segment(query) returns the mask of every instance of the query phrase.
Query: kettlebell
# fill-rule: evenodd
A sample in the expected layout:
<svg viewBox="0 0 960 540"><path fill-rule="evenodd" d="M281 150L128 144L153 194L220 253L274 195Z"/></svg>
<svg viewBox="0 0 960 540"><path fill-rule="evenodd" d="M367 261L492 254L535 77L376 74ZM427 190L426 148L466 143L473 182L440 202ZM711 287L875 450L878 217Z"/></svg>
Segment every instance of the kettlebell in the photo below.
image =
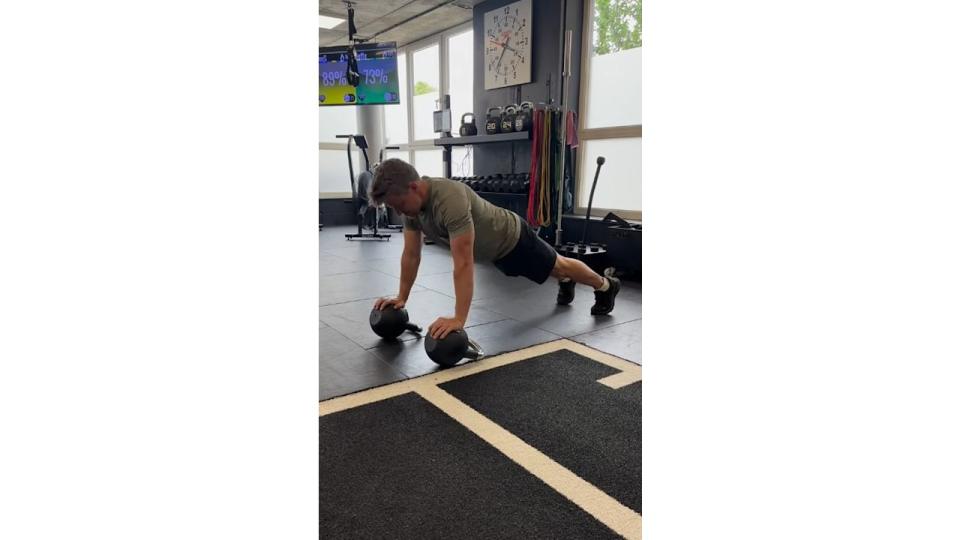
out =
<svg viewBox="0 0 960 540"><path fill-rule="evenodd" d="M487 109L485 129L487 134L495 134L500 132L500 121L501 111L500 107L491 107Z"/></svg>
<svg viewBox="0 0 960 540"><path fill-rule="evenodd" d="M371 312L369 318L369 322L372 329L377 335L385 339L395 339L401 335L404 331L410 331L418 334L422 332L422 328L409 322L409 316L406 310L402 308L397 309L392 306L388 306L382 310L374 308Z"/></svg>
<svg viewBox="0 0 960 540"><path fill-rule="evenodd" d="M500 125L502 133L514 132L514 121L518 111L518 106L514 104L506 105L501 114L501 120Z"/></svg>
<svg viewBox="0 0 960 540"><path fill-rule="evenodd" d="M471 111L463 114L461 118L461 125L459 129L459 134L462 136L472 136L477 135L477 127L475 121L474 115ZM469 122L466 121L467 117L469 117Z"/></svg>
<svg viewBox="0 0 960 540"><path fill-rule="evenodd" d="M532 127L533 102L526 101L521 103L514 120L514 131L518 132L525 131L529 131Z"/></svg>
<svg viewBox="0 0 960 540"><path fill-rule="evenodd" d="M482 348L469 338L465 330L457 330L450 333L443 339L437 340L428 335L424 344L426 353L434 362L443 367L451 367L457 364L461 359L466 358L477 360L485 357Z"/></svg>

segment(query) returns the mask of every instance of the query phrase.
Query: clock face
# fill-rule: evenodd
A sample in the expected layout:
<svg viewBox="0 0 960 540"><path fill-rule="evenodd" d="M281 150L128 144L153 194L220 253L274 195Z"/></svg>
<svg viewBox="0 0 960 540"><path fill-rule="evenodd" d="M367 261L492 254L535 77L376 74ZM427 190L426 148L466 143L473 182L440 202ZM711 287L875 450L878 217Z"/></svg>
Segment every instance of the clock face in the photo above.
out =
<svg viewBox="0 0 960 540"><path fill-rule="evenodd" d="M484 49L485 89L489 89L531 82L531 53L532 49L531 30L531 0L521 0L514 3L487 12L484 16Z"/></svg>

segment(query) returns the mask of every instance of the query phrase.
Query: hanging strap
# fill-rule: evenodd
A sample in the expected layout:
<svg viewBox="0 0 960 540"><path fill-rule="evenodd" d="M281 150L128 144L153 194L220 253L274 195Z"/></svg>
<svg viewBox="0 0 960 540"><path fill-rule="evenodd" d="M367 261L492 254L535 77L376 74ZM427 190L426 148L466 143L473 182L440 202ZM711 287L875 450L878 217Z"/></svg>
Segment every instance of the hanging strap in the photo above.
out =
<svg viewBox="0 0 960 540"><path fill-rule="evenodd" d="M528 223L535 226L536 218L536 211L535 207L536 195L539 183L538 175L539 169L541 130L543 119L543 110L534 110L532 132L533 139L531 149L531 164L529 173L530 179L530 184L528 196L526 216Z"/></svg>

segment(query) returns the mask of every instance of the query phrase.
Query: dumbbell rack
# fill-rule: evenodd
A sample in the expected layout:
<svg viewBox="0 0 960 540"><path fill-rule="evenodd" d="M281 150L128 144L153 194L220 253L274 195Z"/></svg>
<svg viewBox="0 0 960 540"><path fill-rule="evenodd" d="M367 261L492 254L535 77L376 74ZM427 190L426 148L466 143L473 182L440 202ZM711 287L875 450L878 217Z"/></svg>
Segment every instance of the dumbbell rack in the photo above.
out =
<svg viewBox="0 0 960 540"><path fill-rule="evenodd" d="M521 196L525 198L529 195L530 178L528 173L504 173L492 175L464 177L450 177L451 180L465 184L474 191L481 195L506 196Z"/></svg>
<svg viewBox="0 0 960 540"><path fill-rule="evenodd" d="M449 179L452 175L452 146L465 146L481 144L511 142L529 140L531 139L531 131L523 131L521 132L515 132L492 134L483 134L471 136L445 137L439 138L434 140L434 145L443 148L444 177Z"/></svg>

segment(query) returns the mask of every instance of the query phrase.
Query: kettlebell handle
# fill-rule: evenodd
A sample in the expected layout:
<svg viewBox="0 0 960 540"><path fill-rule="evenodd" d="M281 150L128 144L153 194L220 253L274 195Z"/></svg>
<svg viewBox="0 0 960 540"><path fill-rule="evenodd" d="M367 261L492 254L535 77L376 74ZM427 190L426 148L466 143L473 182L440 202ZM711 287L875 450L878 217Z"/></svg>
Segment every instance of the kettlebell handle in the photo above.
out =
<svg viewBox="0 0 960 540"><path fill-rule="evenodd" d="M464 357L469 358L475 360L484 359L485 354L482 348L472 339L467 337L468 348L464 356Z"/></svg>
<svg viewBox="0 0 960 540"><path fill-rule="evenodd" d="M418 335L422 333L422 327L419 326L413 323L406 323L404 328L408 331L418 334Z"/></svg>
<svg viewBox="0 0 960 540"><path fill-rule="evenodd" d="M487 115L491 115L489 114L493 111L499 111L502 109L499 107L495 106L487 109Z"/></svg>
<svg viewBox="0 0 960 540"><path fill-rule="evenodd" d="M470 116L470 123L472 123L475 121L474 114L471 112L467 112L462 115L461 120L461 124L467 124L466 118Z"/></svg>

